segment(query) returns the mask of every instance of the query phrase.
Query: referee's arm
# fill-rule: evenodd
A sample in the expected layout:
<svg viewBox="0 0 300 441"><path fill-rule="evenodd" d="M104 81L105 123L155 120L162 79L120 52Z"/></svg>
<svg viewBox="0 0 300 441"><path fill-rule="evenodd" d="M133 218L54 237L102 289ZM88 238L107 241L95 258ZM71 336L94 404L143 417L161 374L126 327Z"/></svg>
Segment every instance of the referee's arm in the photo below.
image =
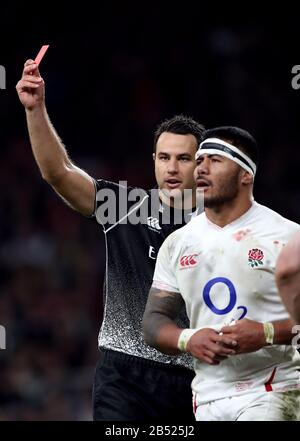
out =
<svg viewBox="0 0 300 441"><path fill-rule="evenodd" d="M45 104L45 85L37 67L33 60L27 60L25 64L21 79L17 84L16 89L20 100L25 108L28 128L32 150L42 176L64 200L69 206L85 215L90 215L94 213L95 195L96 192L93 180L87 173L75 165L69 157L65 147L56 132L48 116Z"/></svg>

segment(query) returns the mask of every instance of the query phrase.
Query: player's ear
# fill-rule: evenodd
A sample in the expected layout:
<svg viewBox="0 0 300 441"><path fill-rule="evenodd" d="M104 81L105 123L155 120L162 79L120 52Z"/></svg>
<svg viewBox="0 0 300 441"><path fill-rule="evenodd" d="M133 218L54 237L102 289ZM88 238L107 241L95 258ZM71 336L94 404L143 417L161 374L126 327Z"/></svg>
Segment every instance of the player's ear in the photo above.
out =
<svg viewBox="0 0 300 441"><path fill-rule="evenodd" d="M242 172L241 183L245 185L248 185L253 183L253 175L247 171L246 170L242 170Z"/></svg>
<svg viewBox="0 0 300 441"><path fill-rule="evenodd" d="M155 152L153 152L152 157L155 162L156 155Z"/></svg>

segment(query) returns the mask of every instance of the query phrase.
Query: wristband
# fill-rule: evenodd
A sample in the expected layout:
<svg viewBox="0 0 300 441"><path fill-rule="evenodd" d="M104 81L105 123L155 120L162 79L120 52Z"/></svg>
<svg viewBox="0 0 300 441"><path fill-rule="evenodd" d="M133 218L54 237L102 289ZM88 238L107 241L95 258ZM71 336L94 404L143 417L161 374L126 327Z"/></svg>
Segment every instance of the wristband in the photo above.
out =
<svg viewBox="0 0 300 441"><path fill-rule="evenodd" d="M186 352L186 347L188 342L194 333L195 333L200 329L193 329L187 328L182 331L179 336L177 345L178 349L182 352Z"/></svg>
<svg viewBox="0 0 300 441"><path fill-rule="evenodd" d="M272 323L270 322L265 322L267 323L263 323L264 335L265 335L266 343L270 345L274 344L273 343L274 337L274 327Z"/></svg>

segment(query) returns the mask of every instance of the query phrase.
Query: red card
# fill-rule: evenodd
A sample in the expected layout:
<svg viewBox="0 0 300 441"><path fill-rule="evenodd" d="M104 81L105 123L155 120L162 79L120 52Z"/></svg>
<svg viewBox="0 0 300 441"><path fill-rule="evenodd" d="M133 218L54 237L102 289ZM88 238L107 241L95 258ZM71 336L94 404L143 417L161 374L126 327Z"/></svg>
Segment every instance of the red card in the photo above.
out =
<svg viewBox="0 0 300 441"><path fill-rule="evenodd" d="M35 63L36 63L38 67L47 50L49 46L50 45L43 45L40 50L38 54L35 59Z"/></svg>

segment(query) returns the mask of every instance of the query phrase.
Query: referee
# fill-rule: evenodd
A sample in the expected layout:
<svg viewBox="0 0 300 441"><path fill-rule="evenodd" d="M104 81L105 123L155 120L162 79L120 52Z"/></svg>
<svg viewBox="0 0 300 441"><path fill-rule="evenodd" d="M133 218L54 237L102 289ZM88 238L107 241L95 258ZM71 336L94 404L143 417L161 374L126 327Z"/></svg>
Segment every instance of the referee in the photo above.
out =
<svg viewBox="0 0 300 441"><path fill-rule="evenodd" d="M191 359L187 354L168 356L146 345L142 335L141 322L152 280L157 252L166 237L197 214L195 185L193 175L196 163L195 154L202 139L203 127L192 119L181 115L165 121L157 128L154 138L154 150L153 157L158 188L148 191L92 178L86 172L74 165L51 123L46 111L44 82L34 61L27 59L21 79L16 87L21 103L25 106L29 135L34 156L43 177L70 206L84 215L92 217L104 231L106 243L105 308L99 338L100 358L96 368L93 391L94 420L105 421L152 421L159 420L194 421L192 409L191 382L194 376ZM185 311L182 311L178 324L183 327L188 327Z"/></svg>

